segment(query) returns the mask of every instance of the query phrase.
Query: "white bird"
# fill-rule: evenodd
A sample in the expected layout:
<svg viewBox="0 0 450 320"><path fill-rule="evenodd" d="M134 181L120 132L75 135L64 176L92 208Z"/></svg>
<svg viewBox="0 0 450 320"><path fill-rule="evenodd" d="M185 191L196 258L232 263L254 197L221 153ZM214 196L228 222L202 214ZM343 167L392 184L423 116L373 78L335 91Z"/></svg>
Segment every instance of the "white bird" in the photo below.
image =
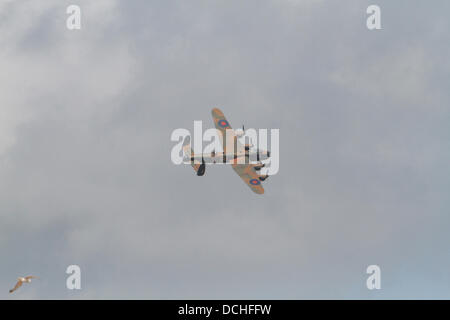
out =
<svg viewBox="0 0 450 320"><path fill-rule="evenodd" d="M37 279L37 277L33 276L27 276L25 277L20 277L19 276L18 281L13 289L9 290L9 293L11 293L18 289L18 288L22 286L23 283L31 283L31 279Z"/></svg>

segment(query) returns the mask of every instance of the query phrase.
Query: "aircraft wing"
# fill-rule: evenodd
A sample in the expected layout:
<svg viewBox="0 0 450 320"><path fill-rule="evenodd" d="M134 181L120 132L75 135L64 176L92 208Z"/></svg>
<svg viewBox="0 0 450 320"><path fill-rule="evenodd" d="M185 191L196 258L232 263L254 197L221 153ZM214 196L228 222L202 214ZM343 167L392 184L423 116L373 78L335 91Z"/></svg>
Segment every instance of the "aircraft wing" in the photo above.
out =
<svg viewBox="0 0 450 320"><path fill-rule="evenodd" d="M216 108L215 107L212 111L212 115L214 123L216 128L221 134L219 134L220 141L223 148L223 152L227 154L227 148L226 135L226 131L229 130L229 136L234 140L234 144L237 149L235 150L242 150L242 147L230 125L223 113L220 109ZM233 153L235 152L230 150L229 152Z"/></svg>
<svg viewBox="0 0 450 320"><path fill-rule="evenodd" d="M258 175L255 171L252 165L248 164L235 164L237 163L231 165L233 169L240 177L252 190L254 192L258 194L262 194L264 193L264 189L261 185L261 181L259 179Z"/></svg>

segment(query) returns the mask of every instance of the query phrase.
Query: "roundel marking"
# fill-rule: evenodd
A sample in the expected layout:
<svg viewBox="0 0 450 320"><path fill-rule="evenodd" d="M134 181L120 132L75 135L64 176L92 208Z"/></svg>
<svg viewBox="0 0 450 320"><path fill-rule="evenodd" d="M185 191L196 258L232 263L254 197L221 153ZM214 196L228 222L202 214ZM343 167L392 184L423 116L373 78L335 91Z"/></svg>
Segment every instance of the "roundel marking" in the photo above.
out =
<svg viewBox="0 0 450 320"><path fill-rule="evenodd" d="M260 181L257 179L252 179L248 182L252 185L256 185L255 186L260 184Z"/></svg>
<svg viewBox="0 0 450 320"><path fill-rule="evenodd" d="M223 119L218 121L219 126L224 127L222 128L229 126L228 122L225 120Z"/></svg>

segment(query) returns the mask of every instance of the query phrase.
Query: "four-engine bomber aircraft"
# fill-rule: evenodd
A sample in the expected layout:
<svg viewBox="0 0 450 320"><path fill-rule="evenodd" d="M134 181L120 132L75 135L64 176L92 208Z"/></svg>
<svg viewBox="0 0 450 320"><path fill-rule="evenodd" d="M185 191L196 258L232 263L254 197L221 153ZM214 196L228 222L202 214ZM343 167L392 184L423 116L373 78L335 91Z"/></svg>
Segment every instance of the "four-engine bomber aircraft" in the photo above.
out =
<svg viewBox="0 0 450 320"><path fill-rule="evenodd" d="M237 138L244 136L245 132L243 129L233 130L221 110L214 108L212 111L212 115L215 126L218 131L218 135L224 152L215 152L215 150L210 153L195 154L191 147L189 137L186 138L183 144L183 150L186 161L190 161L192 166L196 172L198 176L203 176L206 168L206 163L227 163L231 164L234 170L241 178L256 194L264 194L264 189L261 185L261 181L267 180L268 175L262 175L258 173L265 165L259 161L270 158L270 151L260 150L249 144L242 145ZM253 159L257 160L256 164L248 163Z"/></svg>

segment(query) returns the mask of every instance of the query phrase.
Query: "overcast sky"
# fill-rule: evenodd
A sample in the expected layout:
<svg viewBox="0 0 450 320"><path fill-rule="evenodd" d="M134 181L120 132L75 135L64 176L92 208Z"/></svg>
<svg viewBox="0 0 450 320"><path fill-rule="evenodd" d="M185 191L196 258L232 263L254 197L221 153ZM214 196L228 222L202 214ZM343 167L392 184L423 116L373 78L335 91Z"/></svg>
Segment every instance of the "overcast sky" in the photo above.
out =
<svg viewBox="0 0 450 320"><path fill-rule="evenodd" d="M257 298L289 299L332 298L345 299L450 298L450 142L449 46L450 38L450 2L330 0L163 1L71 0L1 0L0 13L0 298L18 299L136 298L140 299ZM228 166L208 166L205 176L197 177L189 165L175 166L170 159L172 131L177 128L193 129L193 120L204 120L204 128L212 127L211 108L220 106L233 127L280 129L280 172L266 181L264 196L255 195ZM66 6L77 3L82 9L82 30L70 32L66 27ZM82 267L82 290L67 291L65 269L73 263ZM381 7L382 30L370 31L366 28L366 7L375 3ZM366 289L366 267L372 264L380 265L382 274L381 290ZM35 274L41 278L9 296L17 276Z"/></svg>

